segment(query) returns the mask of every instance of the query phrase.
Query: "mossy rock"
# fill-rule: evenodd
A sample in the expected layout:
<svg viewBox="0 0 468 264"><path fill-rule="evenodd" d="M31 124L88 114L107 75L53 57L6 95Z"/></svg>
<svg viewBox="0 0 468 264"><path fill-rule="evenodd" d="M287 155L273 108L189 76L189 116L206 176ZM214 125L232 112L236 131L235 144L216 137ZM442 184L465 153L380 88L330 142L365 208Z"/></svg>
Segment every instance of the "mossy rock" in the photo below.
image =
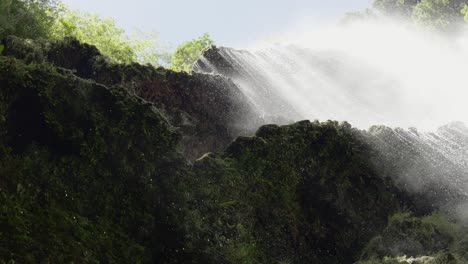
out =
<svg viewBox="0 0 468 264"><path fill-rule="evenodd" d="M364 250L362 256L363 259L381 259L385 257L411 256L415 257L428 255L433 256L442 251L450 251L456 254L456 246L460 238L461 226L449 220L441 213L433 213L432 215L419 217L406 212L396 214L390 218L388 226L377 236L370 241ZM446 258L450 258L451 254L441 254L437 259Z"/></svg>
<svg viewBox="0 0 468 264"><path fill-rule="evenodd" d="M96 47L80 42L72 37L54 41L32 41L10 36L0 41L5 47L4 55L14 57L29 63L46 63L85 79L110 87L118 86L146 100L155 104L158 108L182 134L181 145L186 158L194 160L207 152L221 152L238 135L252 133L263 121L245 96L231 80L218 75L208 75L195 73L191 75L184 72L174 72L161 67L157 68L150 65L142 65L137 63L123 64L112 63L104 56L100 54Z"/></svg>
<svg viewBox="0 0 468 264"><path fill-rule="evenodd" d="M214 263L344 263L353 261L365 242L386 225L388 216L399 210L401 206L397 192L389 182L379 177L369 161L369 146L361 140L359 131L346 124L302 121L288 126L269 125L260 128L254 137L238 137L228 148L224 154L207 154L194 164L195 176L190 180L192 189L187 195L200 198L188 208L191 215L206 216L203 220L197 218L190 220L199 222L188 227L196 226L196 232L205 233L208 244L190 243L197 246L205 245L196 250L217 252L219 257ZM231 252L247 252L243 255L235 255Z"/></svg>
<svg viewBox="0 0 468 264"><path fill-rule="evenodd" d="M10 37L4 40L4 56L0 56L0 203L0 260L22 263L52 262L107 263L351 263L357 260L365 244L387 227L388 217L405 208L412 208L411 200L397 188L389 175L381 175L375 161L379 154L369 143L365 134L346 123L301 121L287 126L267 125L248 136L244 135L232 141L242 124L230 122L240 116L251 117L249 110L234 112L245 107L234 84L218 76L177 73L138 64L111 64L93 47L73 40L33 42ZM436 229L441 226L410 219L412 226ZM443 248L448 240L442 231L441 245L434 243L434 250ZM214 153L198 155L214 148ZM253 117L251 126L259 121Z"/></svg>
<svg viewBox="0 0 468 264"><path fill-rule="evenodd" d="M6 260L12 259L19 263L56 262L148 262L155 251L150 245L153 238L160 236L154 224L159 215L154 214L161 186L155 183L170 175L175 163L182 159L177 150L179 136L153 105L129 94L125 89L119 88L110 89L102 85L81 79L71 74L61 73L51 66L43 64L27 64L11 57L0 57L0 153L0 169L1 229L0 256Z"/></svg>

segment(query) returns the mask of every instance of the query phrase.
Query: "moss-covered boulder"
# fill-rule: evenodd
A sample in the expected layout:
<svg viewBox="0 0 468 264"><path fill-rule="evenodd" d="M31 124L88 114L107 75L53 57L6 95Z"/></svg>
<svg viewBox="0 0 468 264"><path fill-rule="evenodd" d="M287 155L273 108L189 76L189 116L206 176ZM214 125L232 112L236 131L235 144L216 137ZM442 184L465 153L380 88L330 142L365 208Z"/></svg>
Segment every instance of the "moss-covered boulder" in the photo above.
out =
<svg viewBox="0 0 468 264"><path fill-rule="evenodd" d="M417 217L408 212L394 214L390 219L387 227L377 236L370 240L363 251L361 259L367 259L359 263L386 263L392 259L395 263L467 263L468 261L465 257L466 248L464 248L462 240L463 236L466 232L466 228L461 225L454 220L449 220L446 215L439 212L434 213L430 215ZM401 258L401 256L411 256L411 258Z"/></svg>
<svg viewBox="0 0 468 264"><path fill-rule="evenodd" d="M386 225L388 216L396 212L404 205L400 204L399 194L390 181L380 178L368 161L372 152L367 144L361 140L360 132L346 124L331 122L323 123L304 121L288 126L269 125L261 127L253 137L239 137L222 155L208 154L194 164L195 177L191 179L192 190L187 195L195 199L188 206L189 215L204 217L188 226L197 234L204 237L204 243L191 242L202 251L212 251L211 255L220 257L209 263L349 263L356 259L364 244Z"/></svg>
<svg viewBox="0 0 468 264"><path fill-rule="evenodd" d="M460 231L458 226L452 223L439 213L424 217L417 217L413 216L409 213L399 213L391 217L388 225L377 237L373 238L367 246L363 253L363 257L375 257L396 256L406 255L415 257L427 254L434 254L440 251L447 249L456 242Z"/></svg>

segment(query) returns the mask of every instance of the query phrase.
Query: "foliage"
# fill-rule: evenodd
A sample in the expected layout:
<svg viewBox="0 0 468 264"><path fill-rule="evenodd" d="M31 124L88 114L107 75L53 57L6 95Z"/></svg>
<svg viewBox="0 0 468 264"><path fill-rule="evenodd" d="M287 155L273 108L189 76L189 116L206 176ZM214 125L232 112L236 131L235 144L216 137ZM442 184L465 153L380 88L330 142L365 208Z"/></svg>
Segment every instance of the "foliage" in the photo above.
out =
<svg viewBox="0 0 468 264"><path fill-rule="evenodd" d="M428 29L448 33L456 31L460 28L463 20L462 14L465 14L467 9L463 9L468 2L465 0L375 0L373 6L377 13L372 12L372 9L359 12L348 13L345 18L345 21L350 21L359 20L377 17L377 14L393 17L410 21L427 28Z"/></svg>
<svg viewBox="0 0 468 264"><path fill-rule="evenodd" d="M79 11L71 10L54 0L0 0L0 39L9 35L14 35L25 38L36 39L40 38L55 39L62 39L66 37L72 37L89 44L94 45L105 55L114 62L123 63L140 62L138 63L168 66L173 61L171 68L178 71L190 71L192 65L204 49L214 44L207 33L199 38L181 44L172 56L168 51L169 47L157 40L156 33L148 34L137 32L129 37L122 28L118 27L114 19L107 17L103 18L95 14Z"/></svg>
<svg viewBox="0 0 468 264"><path fill-rule="evenodd" d="M445 32L453 30L456 30L463 20L460 10L462 10L462 5L460 1L450 0L421 0L414 8L412 15L413 20L418 23L426 26L433 29L441 30Z"/></svg>
<svg viewBox="0 0 468 264"><path fill-rule="evenodd" d="M464 16L465 21L468 22L468 5L464 5L464 6L461 11L461 12Z"/></svg>
<svg viewBox="0 0 468 264"><path fill-rule="evenodd" d="M410 17L412 13L412 11L415 5L417 5L420 0L375 0L375 1L373 5L376 9L386 14L387 14L406 17Z"/></svg>
<svg viewBox="0 0 468 264"><path fill-rule="evenodd" d="M40 38L47 38L49 35L49 29L54 22L54 18L57 14L57 5L55 0L0 0L0 39L8 35L15 35L20 37L33 39Z"/></svg>
<svg viewBox="0 0 468 264"><path fill-rule="evenodd" d="M126 35L123 29L119 28L113 18L102 18L97 15L84 12L70 10L55 0L0 0L0 39L9 35L15 35L19 37L35 39L41 38L54 39L61 39L67 37L73 37L89 44L94 45L104 54L114 61L128 63L132 62L149 63L155 65L168 65L170 61L170 56L165 45L161 45L157 40L157 36L153 33L148 35L138 32L132 36Z"/></svg>
<svg viewBox="0 0 468 264"><path fill-rule="evenodd" d="M66 37L73 37L81 41L95 46L105 55L114 61L128 63L133 62L150 63L156 65L167 63L167 55L157 49L156 44L156 34L145 36L141 33L137 34L141 37L135 37L131 38L126 35L124 30L117 26L114 19L108 17L102 18L95 14L76 11L70 11L62 6L62 10L51 30L51 34L52 38L59 39Z"/></svg>
<svg viewBox="0 0 468 264"><path fill-rule="evenodd" d="M199 58L203 51L213 45L214 45L214 41L210 37L208 33L205 33L204 35L198 38L194 39L190 41L187 41L178 46L176 50L172 55L172 62L171 69L176 71L180 71L191 72L192 66L198 58Z"/></svg>

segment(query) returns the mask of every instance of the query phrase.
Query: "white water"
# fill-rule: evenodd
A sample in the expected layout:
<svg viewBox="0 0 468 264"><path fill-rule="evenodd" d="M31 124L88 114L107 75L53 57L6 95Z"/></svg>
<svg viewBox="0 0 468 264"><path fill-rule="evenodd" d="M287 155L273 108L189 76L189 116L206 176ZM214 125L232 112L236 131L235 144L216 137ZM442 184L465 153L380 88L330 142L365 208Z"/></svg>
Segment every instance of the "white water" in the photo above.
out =
<svg viewBox="0 0 468 264"><path fill-rule="evenodd" d="M195 70L223 74L232 79L266 120L270 117L282 116L291 121L305 119L333 120L346 121L359 128L366 129L373 125L385 125L391 127L417 127L419 131L435 131L431 132L418 132L414 129L407 130L395 129L391 131L396 141L380 142L379 148L388 155L395 155L399 160L400 172L398 176L411 191L426 192L435 186L439 189L434 191L434 196L458 197L462 199L456 206L461 206L459 212L468 218L467 208L468 194L468 130L461 122L436 130L440 126L456 121L468 122L468 32L448 37L422 31L410 26L388 21L373 21L373 23L362 23L313 31L303 30L283 35L280 39L285 41L278 45L261 45L251 51L241 51L221 48L218 53L236 70L228 72L214 62L202 57L205 68L195 66ZM439 204L452 203L453 200L433 202ZM399 145L407 145L406 149L394 149Z"/></svg>
<svg viewBox="0 0 468 264"><path fill-rule="evenodd" d="M370 129L370 133L377 139L376 146L384 156L388 155L393 156L388 159L398 165L396 169L398 173L397 178L405 184L408 190L418 193L432 192L431 196L435 196L434 204L445 205L458 200L464 205L468 200L468 129L464 124L458 122L446 125L431 133L423 133L413 129L406 131L402 129L391 129L379 127Z"/></svg>
<svg viewBox="0 0 468 264"><path fill-rule="evenodd" d="M347 121L354 125L364 129L375 124L381 124L393 127L416 127L423 130L434 130L440 125L455 121L468 121L468 72L468 34L462 34L448 38L438 36L433 33L423 32L413 27L392 22L374 21L366 23L361 23L312 31L302 31L283 35L279 45L259 45L254 51L246 52L224 49L222 55L244 73L232 78L258 108L259 112L264 115L283 115L292 120L306 119L333 120ZM279 104L271 98L281 98L284 102Z"/></svg>

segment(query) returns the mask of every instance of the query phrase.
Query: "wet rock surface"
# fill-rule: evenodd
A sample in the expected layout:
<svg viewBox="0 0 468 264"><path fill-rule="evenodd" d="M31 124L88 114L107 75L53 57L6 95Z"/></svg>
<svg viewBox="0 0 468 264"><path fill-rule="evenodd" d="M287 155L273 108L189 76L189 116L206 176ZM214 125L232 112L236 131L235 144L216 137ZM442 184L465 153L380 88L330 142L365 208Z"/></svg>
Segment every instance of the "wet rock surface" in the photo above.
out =
<svg viewBox="0 0 468 264"><path fill-rule="evenodd" d="M65 71L69 71L75 75L84 79L89 79L109 87L121 86L130 92L150 102L155 103L159 110L163 112L173 126L179 129L182 136L181 146L185 155L188 159L193 160L210 151L222 151L236 136L252 132L265 121L255 111L245 96L233 82L221 76L204 74L197 74L189 75L183 72L179 73L160 68L135 64L112 64L93 46L82 44L73 39L55 42L29 42L13 37L7 37L4 41L5 49L2 55L13 56L26 62L49 63Z"/></svg>
<svg viewBox="0 0 468 264"><path fill-rule="evenodd" d="M36 43L11 37L4 40L5 48L0 60L0 261L22 263L324 263L395 263L384 257L396 258L404 254L436 263L462 263L466 257L466 227L450 214L432 212L438 207L432 207L397 181L405 154L408 160L414 153L399 141L391 141L375 131L362 132L345 123L301 121L287 126L264 125L249 134L249 130L262 122L249 107L236 86L226 78L214 75L176 73L151 66L110 64L93 47L70 40ZM399 150L388 156L373 144L381 138ZM442 132L458 130L459 126L449 126ZM379 167L386 161L392 162L387 168ZM460 139L460 134L449 133Z"/></svg>

